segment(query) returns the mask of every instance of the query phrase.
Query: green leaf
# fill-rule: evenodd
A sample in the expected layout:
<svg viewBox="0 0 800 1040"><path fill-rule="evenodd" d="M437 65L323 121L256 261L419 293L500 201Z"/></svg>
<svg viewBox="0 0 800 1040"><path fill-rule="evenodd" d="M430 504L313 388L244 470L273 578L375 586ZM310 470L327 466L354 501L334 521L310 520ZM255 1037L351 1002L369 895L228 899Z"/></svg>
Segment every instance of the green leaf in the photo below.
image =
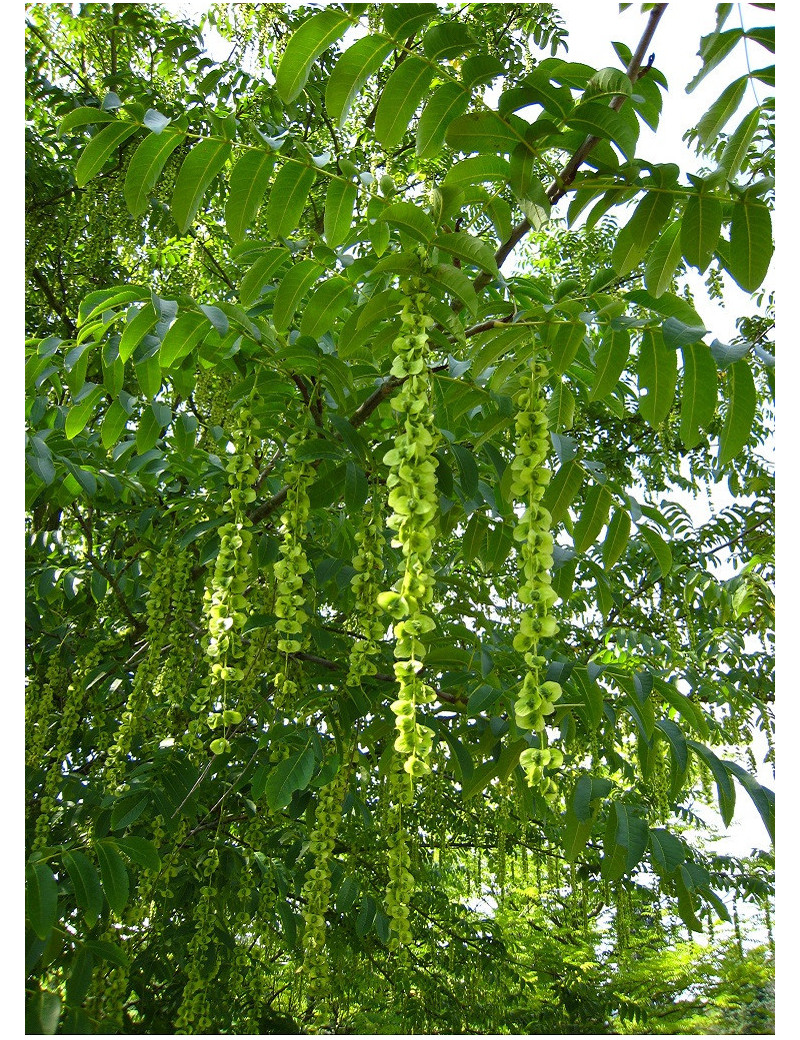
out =
<svg viewBox="0 0 800 1040"><path fill-rule="evenodd" d="M603 691L585 667L579 666L572 670L569 680L571 693L580 698L581 703L580 707L585 715L586 721L590 730L596 730L602 720L604 695Z"/></svg>
<svg viewBox="0 0 800 1040"><path fill-rule="evenodd" d="M247 273L242 279L239 291L239 298L243 306L248 307L258 300L265 285L269 279L283 264L290 256L289 250L281 246L270 248L255 261Z"/></svg>
<svg viewBox="0 0 800 1040"><path fill-rule="evenodd" d="M669 350L677 350L686 346L697 343L709 331L703 327L690 327L676 318L670 317L663 322L661 329L665 347Z"/></svg>
<svg viewBox="0 0 800 1040"><path fill-rule="evenodd" d="M136 438L136 449L138 454L141 455L153 448L158 438L161 428L159 421L154 410L154 406L151 404L143 411L139 420Z"/></svg>
<svg viewBox="0 0 800 1040"><path fill-rule="evenodd" d="M669 217L673 203L671 195L665 192L652 191L646 193L637 206L631 219L619 233L611 257L611 263L619 275L626 275L635 268L644 257L651 244L661 232Z"/></svg>
<svg viewBox="0 0 800 1040"><path fill-rule="evenodd" d="M736 792L729 773L725 766L710 749L692 740L688 740L687 744L695 754L709 769L717 785L718 799L720 811L725 827L730 824L734 815Z"/></svg>
<svg viewBox="0 0 800 1040"><path fill-rule="evenodd" d="M674 275L682 257L682 248L680 238L682 222L676 220L667 226L660 235L648 259L645 269L645 284L648 291L656 298L660 296L671 286Z"/></svg>
<svg viewBox="0 0 800 1040"><path fill-rule="evenodd" d="M458 188L468 185L490 182L509 183L511 175L511 166L509 161L498 155L489 154L468 157L454 163L447 172L443 182L444 187Z"/></svg>
<svg viewBox="0 0 800 1040"><path fill-rule="evenodd" d="M110 825L112 830L123 830L138 819L150 803L151 797L149 793L140 789L119 799L112 810ZM155 419L156 424L160 430L159 420Z"/></svg>
<svg viewBox="0 0 800 1040"><path fill-rule="evenodd" d="M65 435L68 440L74 439L86 426L92 413L101 399L106 395L103 386L94 386L87 392L81 391L80 401L76 400L68 410L65 422ZM93 386L87 383L83 388Z"/></svg>
<svg viewBox="0 0 800 1040"><path fill-rule="evenodd" d="M547 405L546 411L548 422L548 428L553 432L571 429L573 423L575 408L575 398L567 384L560 380L554 387Z"/></svg>
<svg viewBox="0 0 800 1040"><path fill-rule="evenodd" d="M384 26L387 32L392 38L400 43L404 43L406 39L412 36L434 16L439 12L436 4L403 3L396 5L384 5L382 10Z"/></svg>
<svg viewBox="0 0 800 1040"><path fill-rule="evenodd" d="M624 116L622 111L617 112L600 102L591 101L580 104L569 114L566 121L568 126L578 129L589 135L613 141L619 147L626 159L631 160L634 156L639 130L638 119L631 122Z"/></svg>
<svg viewBox="0 0 800 1040"><path fill-rule="evenodd" d="M651 427L657 429L669 413L674 399L677 382L677 356L675 351L667 348L660 330L647 329L643 332L638 365L639 411Z"/></svg>
<svg viewBox="0 0 800 1040"><path fill-rule="evenodd" d="M525 143L524 131L516 128L520 125L527 126L516 117L502 118L492 111L468 112L456 118L449 124L445 137L447 144L456 151L467 153L475 152L501 154L510 154L521 144Z"/></svg>
<svg viewBox="0 0 800 1040"><path fill-rule="evenodd" d="M498 763L493 760L481 764L476 767L469 777L465 777L462 782L462 796L465 801L484 791L488 784L497 774Z"/></svg>
<svg viewBox="0 0 800 1040"><path fill-rule="evenodd" d="M539 105L560 122L564 120L574 106L572 94L568 86L553 84L547 65L535 69L518 84L503 91L498 102L498 111L503 114L533 105Z"/></svg>
<svg viewBox="0 0 800 1040"><path fill-rule="evenodd" d="M698 269L701 273L705 271L713 256L718 244L723 213L721 202L715 197L706 193L689 196L681 222L680 244L683 255L687 262Z"/></svg>
<svg viewBox="0 0 800 1040"><path fill-rule="evenodd" d="M118 398L110 404L100 428L101 442L104 448L109 449L116 443L126 426L129 416L128 410L123 405Z"/></svg>
<svg viewBox="0 0 800 1040"><path fill-rule="evenodd" d="M233 243L238 244L244 239L248 229L257 216L275 164L275 157L274 153L258 150L250 150L239 159L231 172L225 209L225 223L227 231Z"/></svg>
<svg viewBox="0 0 800 1040"><path fill-rule="evenodd" d="M124 195L128 209L133 216L139 216L147 209L149 198L169 157L185 137L182 133L171 132L158 134L152 133L139 144L130 160L124 183Z"/></svg>
<svg viewBox="0 0 800 1040"><path fill-rule="evenodd" d="M450 82L437 87L426 104L418 122L416 137L416 153L419 158L427 159L436 156L444 145L447 129L451 122L465 111L469 103L470 95L461 85Z"/></svg>
<svg viewBox="0 0 800 1040"><path fill-rule="evenodd" d="M318 339L333 327L336 320L353 298L353 285L342 276L333 276L322 283L310 296L303 310L300 326L300 333Z"/></svg>
<svg viewBox="0 0 800 1040"><path fill-rule="evenodd" d="M315 759L313 749L307 748L302 751L295 753L277 765L272 771L265 784L265 794L270 810L277 811L288 806L295 791L305 790L309 783L313 772Z"/></svg>
<svg viewBox="0 0 800 1040"><path fill-rule="evenodd" d="M703 323L693 306L686 300L671 293L664 292L657 299L644 290L634 290L624 294L626 299L665 317L674 317L691 327L701 327Z"/></svg>
<svg viewBox="0 0 800 1040"><path fill-rule="evenodd" d="M75 172L75 179L78 187L82 188L95 176L100 172L113 151L139 128L134 124L116 119L112 124L104 128L89 141L76 165Z"/></svg>
<svg viewBox="0 0 800 1040"><path fill-rule="evenodd" d="M118 945L112 942L104 940L97 940L87 939L84 943L85 948L93 953L100 958L110 963L124 968L129 966L130 960L125 951Z"/></svg>
<svg viewBox="0 0 800 1040"><path fill-rule="evenodd" d="M145 397L152 400L161 388L161 368L158 355L155 354L134 365L134 369L138 383Z"/></svg>
<svg viewBox="0 0 800 1040"><path fill-rule="evenodd" d="M123 859L112 841L108 840L103 840L95 843L95 849L98 860L104 893L112 910L116 913L122 913L127 903L129 892L129 879L127 870Z"/></svg>
<svg viewBox="0 0 800 1040"><path fill-rule="evenodd" d="M52 871L47 863L39 862L25 866L25 911L26 917L37 936L43 940L47 940L56 921L58 896L56 882Z"/></svg>
<svg viewBox="0 0 800 1040"><path fill-rule="evenodd" d="M622 507L615 510L607 530L602 549L603 560L606 570L611 570L624 552L629 540L631 527L630 514Z"/></svg>
<svg viewBox="0 0 800 1040"><path fill-rule="evenodd" d="M656 720L655 725L667 738L670 745L673 762L673 781L671 787L671 793L677 797L686 775L689 762L688 747L684 734L675 722L669 719Z"/></svg>
<svg viewBox="0 0 800 1040"><path fill-rule="evenodd" d="M384 221L398 228L416 240L427 244L434 238L436 230L432 222L419 206L412 203L398 202L385 207L379 215L379 220Z"/></svg>
<svg viewBox="0 0 800 1040"><path fill-rule="evenodd" d="M345 469L344 500L346 508L354 515L361 511L366 501L369 493L369 485L364 471L349 459Z"/></svg>
<svg viewBox="0 0 800 1040"><path fill-rule="evenodd" d="M565 816L564 831L562 841L566 859L570 863L574 863L583 851L591 835L595 819L579 820L572 812L568 811Z"/></svg>
<svg viewBox="0 0 800 1040"><path fill-rule="evenodd" d="M605 486L596 484L589 490L580 516L574 527L573 539L576 552L584 552L593 545L607 519L613 500L611 494Z"/></svg>
<svg viewBox="0 0 800 1040"><path fill-rule="evenodd" d="M586 476L586 471L574 459L562 465L548 486L541 503L551 513L553 528L566 517L568 509L581 487Z"/></svg>
<svg viewBox="0 0 800 1040"><path fill-rule="evenodd" d="M316 261L310 259L306 259L292 266L282 280L275 293L273 311L273 326L278 332L288 330L290 324L303 296L320 275L322 269Z"/></svg>
<svg viewBox="0 0 800 1040"><path fill-rule="evenodd" d="M697 124L697 135L702 145L707 148L712 145L724 127L739 107L747 88L748 76L743 76L728 85L714 104L706 111Z"/></svg>
<svg viewBox="0 0 800 1040"><path fill-rule="evenodd" d="M771 841L775 842L775 795L773 791L760 784L742 767L736 763L729 761L724 761L725 768L737 778L750 796L764 823Z"/></svg>
<svg viewBox="0 0 800 1040"><path fill-rule="evenodd" d="M298 227L310 190L316 178L316 169L297 162L289 160L281 167L276 176L271 190L266 212L266 221L270 234L278 238L286 238Z"/></svg>
<svg viewBox="0 0 800 1040"><path fill-rule="evenodd" d="M103 905L103 896L99 877L93 864L85 854L77 850L64 852L62 859L73 886L76 902L83 912L84 918L88 927L92 928L98 919Z"/></svg>
<svg viewBox="0 0 800 1040"><path fill-rule="evenodd" d="M157 849L152 841L138 836L127 836L114 839L116 846L131 860L152 873L157 873L161 867L161 860Z"/></svg>
<svg viewBox="0 0 800 1040"><path fill-rule="evenodd" d="M375 119L374 129L376 140L387 149L395 149L407 131L415 112L430 86L434 71L431 65L412 53L392 73L386 83L378 103Z"/></svg>
<svg viewBox="0 0 800 1040"><path fill-rule="evenodd" d="M433 287L437 287L445 293L460 300L473 314L477 312L478 301L472 281L462 270L445 263L441 263L434 266L428 273L429 284Z"/></svg>
<svg viewBox="0 0 800 1040"><path fill-rule="evenodd" d="M457 21L451 21L433 26L423 36L423 48L427 57L433 62L440 62L464 55L475 48L476 42L466 27Z"/></svg>
<svg viewBox="0 0 800 1040"><path fill-rule="evenodd" d="M655 531L643 524L639 528L639 533L647 544L654 556L660 568L660 573L663 577L672 569L672 553L666 541Z"/></svg>
<svg viewBox="0 0 800 1040"><path fill-rule="evenodd" d="M655 687L662 697L673 709L679 713L688 726L700 735L707 739L709 731L708 723L702 709L687 697L681 693L670 683L655 677L654 682Z"/></svg>
<svg viewBox="0 0 800 1040"><path fill-rule="evenodd" d="M344 34L348 27L353 24L353 19L348 15L338 10L330 9L315 14L302 24L289 40L280 62L276 75L276 89L284 102L291 102L301 93L308 79L311 68L317 58Z"/></svg>
<svg viewBox="0 0 800 1040"><path fill-rule="evenodd" d="M740 287L748 292L755 292L762 284L768 271L773 252L772 230L770 212L766 204L746 198L734 203L730 233L730 249L727 257L726 268Z"/></svg>
<svg viewBox="0 0 800 1040"><path fill-rule="evenodd" d="M704 61L701 69L686 87L686 92L691 93L712 69L716 67L731 51L743 37L743 31L739 29L730 30L721 34L718 27L716 31L702 38L701 42L700 55Z"/></svg>
<svg viewBox="0 0 800 1040"><path fill-rule="evenodd" d="M115 122L116 118L112 113L95 107L84 106L73 110L64 117L59 126L59 134L63 135L76 127L92 124Z"/></svg>
<svg viewBox="0 0 800 1040"><path fill-rule="evenodd" d="M590 819L595 813L597 808L596 803L608 796L613 788L612 781L604 777L593 777L587 774L583 774L577 779L569 804L571 810L579 820L584 821Z"/></svg>
<svg viewBox="0 0 800 1040"><path fill-rule="evenodd" d="M723 428L720 438L719 454L717 461L718 466L726 465L739 453L749 440L757 406L757 394L751 369L747 361L743 359L733 363L728 370L727 404Z"/></svg>
<svg viewBox="0 0 800 1040"><path fill-rule="evenodd" d="M562 319L553 319L547 326L547 345L551 354L551 368L553 372L560 375L567 371L583 342L586 335L586 325L580 320Z"/></svg>
<svg viewBox="0 0 800 1040"><path fill-rule="evenodd" d="M593 401L604 397L615 389L627 362L630 350L630 334L628 330L622 329L608 328L604 333L602 340L595 357L596 368L589 399Z"/></svg>
<svg viewBox="0 0 800 1040"><path fill-rule="evenodd" d="M164 336L159 352L159 363L162 368L170 368L177 362L188 356L192 350L209 331L209 323L205 315L194 312L190 312L182 315L177 319Z"/></svg>
<svg viewBox="0 0 800 1040"><path fill-rule="evenodd" d="M694 448L700 441L704 430L708 428L716 412L718 388L718 376L716 363L708 347L701 343L693 343L681 348L683 360L683 381L681 395L680 439L686 448Z"/></svg>
<svg viewBox="0 0 800 1040"><path fill-rule="evenodd" d="M355 184L339 178L331 179L326 197L324 216L324 237L329 247L334 248L344 242L348 236L352 225L354 208L357 196L357 188Z"/></svg>
<svg viewBox="0 0 800 1040"><path fill-rule="evenodd" d="M433 242L436 247L457 257L463 262L480 268L496 276L499 272L493 251L484 241L465 232L454 232L437 235Z"/></svg>
<svg viewBox="0 0 800 1040"><path fill-rule="evenodd" d="M653 865L660 876L664 878L669 877L686 860L686 850L682 842L679 838L663 828L649 829L649 846Z"/></svg>
<svg viewBox="0 0 800 1040"><path fill-rule="evenodd" d="M119 357L124 363L130 358L141 341L154 327L158 322L158 317L152 303L147 303L136 312L135 316L129 319L121 338L119 345Z"/></svg>
<svg viewBox="0 0 800 1040"><path fill-rule="evenodd" d="M758 106L746 115L735 131L729 137L718 165L718 169L724 170L727 174L729 179L733 179L743 168L751 145L758 129L762 108Z"/></svg>
<svg viewBox="0 0 800 1040"><path fill-rule="evenodd" d="M207 139L199 142L189 153L184 160L176 180L171 201L172 216L180 232L185 232L192 223L198 211L206 191L214 178L222 169L230 155L232 146L229 142L217 139Z"/></svg>
<svg viewBox="0 0 800 1040"><path fill-rule="evenodd" d="M615 802L608 818L604 844L604 854L601 867L601 876L608 881L618 881L623 875L632 871L640 861L648 845L649 831L646 823L632 812L629 806L623 803Z"/></svg>
<svg viewBox="0 0 800 1040"><path fill-rule="evenodd" d="M392 49L393 44L391 40L380 34L370 34L352 44L339 58L328 80L325 95L325 104L329 114L341 124L345 121L351 105L371 75L377 71Z"/></svg>

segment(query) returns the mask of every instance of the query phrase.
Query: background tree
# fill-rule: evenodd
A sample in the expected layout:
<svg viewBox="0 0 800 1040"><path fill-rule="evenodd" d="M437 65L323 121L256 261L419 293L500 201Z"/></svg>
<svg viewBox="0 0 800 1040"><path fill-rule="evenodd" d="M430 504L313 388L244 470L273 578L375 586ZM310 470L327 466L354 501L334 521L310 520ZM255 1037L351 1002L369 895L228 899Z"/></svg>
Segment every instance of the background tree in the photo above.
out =
<svg viewBox="0 0 800 1040"><path fill-rule="evenodd" d="M700 838L710 804L730 823L742 788L773 832L773 794L755 778L754 727L772 750L773 476L767 452L774 392L771 306L754 306L733 343L707 342L701 307L682 286L688 266L705 273L713 296L726 273L762 303L772 250L773 101L743 112L749 81L772 86L771 66L735 80L693 128L705 169L689 175L635 154L641 122L657 128L665 79L648 56L666 5L644 5L637 47L616 46L621 67L598 69L566 60L564 24L552 5L220 5L193 26L152 5L30 6L27 37L26 279L27 973L28 1032L595 1032L692 1013L702 1000L724 1010L732 981L759 960L759 1006L768 1016L771 955L737 947L701 979L695 1003L678 1004L688 968L676 933L731 917L723 895L769 914L773 861L714 855ZM774 48L773 28L729 29L727 3L700 47L700 79L740 43L763 55ZM731 505L699 523L686 499L726 479ZM640 982L667 955L677 963L673 983L654 996ZM231 43L224 61L203 50L208 25ZM762 1023L753 1002L735 1012L739 1026Z"/></svg>

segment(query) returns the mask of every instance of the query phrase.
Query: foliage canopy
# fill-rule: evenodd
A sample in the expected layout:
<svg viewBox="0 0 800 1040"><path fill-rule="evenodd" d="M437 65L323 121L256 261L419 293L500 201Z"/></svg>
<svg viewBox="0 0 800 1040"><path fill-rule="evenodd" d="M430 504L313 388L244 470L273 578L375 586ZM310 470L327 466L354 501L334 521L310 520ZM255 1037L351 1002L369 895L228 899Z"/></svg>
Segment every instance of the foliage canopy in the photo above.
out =
<svg viewBox="0 0 800 1040"><path fill-rule="evenodd" d="M28 1032L85 1033L407 1032L591 1032L664 1020L689 982L677 929L728 920L730 898L769 910L772 856L737 859L710 852L701 837L712 806L727 826L743 793L774 832L774 796L755 776L754 729L772 750L773 474L767 454L774 395L771 297L764 285L772 255L773 87L773 27L729 28L730 4L718 4L690 90L738 46L748 47L753 71L731 83L691 131L703 167L692 174L637 154L640 126L658 127L666 80L648 55L666 4L625 15L638 47L615 44L620 67L595 69L567 58L564 24L551 4L217 5L195 26L152 4L30 5L27 26L26 253L26 751ZM718 299L727 277L758 298L732 343L713 341L683 276L693 267ZM732 1023L720 995L748 958L761 974L751 990L768 1016L770 952L732 953L691 1006L717 1001L720 1032ZM725 481L731 502L703 522L689 501ZM229 43L225 59L211 57L203 39L212 28Z"/></svg>

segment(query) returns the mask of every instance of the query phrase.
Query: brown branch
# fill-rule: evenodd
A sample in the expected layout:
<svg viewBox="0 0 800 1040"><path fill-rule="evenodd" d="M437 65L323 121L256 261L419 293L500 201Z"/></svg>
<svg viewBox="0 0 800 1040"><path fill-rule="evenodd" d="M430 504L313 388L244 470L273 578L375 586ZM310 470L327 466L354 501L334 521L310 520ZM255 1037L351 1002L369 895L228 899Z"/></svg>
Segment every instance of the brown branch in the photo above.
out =
<svg viewBox="0 0 800 1040"><path fill-rule="evenodd" d="M68 314L63 300L59 299L48 282L46 276L39 268L33 267L30 270L31 277L45 297L52 310L60 316L66 328L69 338L74 337L76 330L75 326Z"/></svg>

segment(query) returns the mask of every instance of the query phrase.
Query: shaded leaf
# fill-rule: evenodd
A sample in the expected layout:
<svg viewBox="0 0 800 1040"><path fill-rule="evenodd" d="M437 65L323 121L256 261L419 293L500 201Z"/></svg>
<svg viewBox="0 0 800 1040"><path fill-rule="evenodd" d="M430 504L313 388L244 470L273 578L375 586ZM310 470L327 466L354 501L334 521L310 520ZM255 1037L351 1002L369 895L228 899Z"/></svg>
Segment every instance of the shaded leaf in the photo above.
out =
<svg viewBox="0 0 800 1040"><path fill-rule="evenodd" d="M58 896L56 882L52 871L47 863L40 862L26 865L25 876L25 911L26 917L34 931L40 939L47 940L56 921Z"/></svg>
<svg viewBox="0 0 800 1040"><path fill-rule="evenodd" d="M392 49L392 41L383 35L370 33L350 46L339 58L327 82L325 96L326 108L332 117L343 123L353 102L370 76L378 70Z"/></svg>
<svg viewBox="0 0 800 1040"><path fill-rule="evenodd" d="M188 229L199 209L206 191L214 178L222 169L231 151L230 143L216 139L207 139L199 142L185 158L177 177L171 200L171 212L178 228L182 233Z"/></svg>
<svg viewBox="0 0 800 1040"><path fill-rule="evenodd" d="M350 16L338 10L329 9L314 14L296 30L290 39L282 56L276 75L276 89L284 102L291 102L301 93L307 81L313 63L324 51L340 38L353 22Z"/></svg>
<svg viewBox="0 0 800 1040"><path fill-rule="evenodd" d="M708 428L716 412L718 385L717 367L708 347L700 342L681 347L683 360L683 381L681 395L680 439L687 448L692 448L700 442L703 431Z"/></svg>
<svg viewBox="0 0 800 1040"><path fill-rule="evenodd" d="M171 132L162 134L152 133L139 144L130 160L124 181L124 196L129 210L133 216L140 216L147 208L149 198L169 157L184 138L184 134Z"/></svg>
<svg viewBox="0 0 800 1040"><path fill-rule="evenodd" d="M287 161L277 173L271 190L266 212L266 222L271 235L278 238L288 237L297 227L302 216L310 190L316 178L315 168L293 161Z"/></svg>
<svg viewBox="0 0 800 1040"><path fill-rule="evenodd" d="M92 138L85 147L76 165L75 172L75 179L78 186L82 188L96 175L101 171L112 152L137 130L137 126L132 123L115 120L111 125L107 126Z"/></svg>
<svg viewBox="0 0 800 1040"><path fill-rule="evenodd" d="M433 77L433 67L412 53L392 73L385 85L378 103L375 119L374 130L376 139L387 149L393 149L399 144L406 132L416 110L426 93Z"/></svg>
<svg viewBox="0 0 800 1040"><path fill-rule="evenodd" d="M658 428L669 413L674 399L677 382L677 356L675 351L667 348L660 330L645 330L642 337L638 365L639 411L651 427Z"/></svg>
<svg viewBox="0 0 800 1040"><path fill-rule="evenodd" d="M236 163L231 172L225 210L225 222L227 231L232 241L237 244L243 240L248 228L256 218L265 193L268 187L275 160L274 153L257 150L248 150Z"/></svg>
<svg viewBox="0 0 800 1040"><path fill-rule="evenodd" d="M719 466L725 465L737 455L749 440L757 405L757 395L751 368L746 360L740 360L733 363L729 369L727 393L727 403L717 462Z"/></svg>

